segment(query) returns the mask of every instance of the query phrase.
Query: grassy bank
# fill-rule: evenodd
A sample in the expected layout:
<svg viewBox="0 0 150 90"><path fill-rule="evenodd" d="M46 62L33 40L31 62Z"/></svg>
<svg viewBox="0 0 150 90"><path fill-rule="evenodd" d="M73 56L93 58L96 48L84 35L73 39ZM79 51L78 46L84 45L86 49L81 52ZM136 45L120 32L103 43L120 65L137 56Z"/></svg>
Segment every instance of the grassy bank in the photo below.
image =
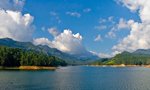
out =
<svg viewBox="0 0 150 90"><path fill-rule="evenodd" d="M46 66L48 67L44 66L21 66L17 67L0 67L1 70L56 70L58 68L56 67L50 67Z"/></svg>

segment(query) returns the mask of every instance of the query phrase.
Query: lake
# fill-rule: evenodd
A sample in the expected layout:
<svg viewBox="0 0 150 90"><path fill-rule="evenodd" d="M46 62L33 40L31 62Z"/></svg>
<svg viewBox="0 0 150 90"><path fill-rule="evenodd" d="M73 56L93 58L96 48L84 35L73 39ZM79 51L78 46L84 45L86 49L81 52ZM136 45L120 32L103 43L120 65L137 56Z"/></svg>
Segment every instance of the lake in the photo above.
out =
<svg viewBox="0 0 150 90"><path fill-rule="evenodd" d="M43 70L39 71L29 71L1 70L0 73L0 90L150 90L150 68L138 67L124 67L120 68L106 67L101 67L83 66L70 66L66 67L61 67L58 69L54 71Z"/></svg>

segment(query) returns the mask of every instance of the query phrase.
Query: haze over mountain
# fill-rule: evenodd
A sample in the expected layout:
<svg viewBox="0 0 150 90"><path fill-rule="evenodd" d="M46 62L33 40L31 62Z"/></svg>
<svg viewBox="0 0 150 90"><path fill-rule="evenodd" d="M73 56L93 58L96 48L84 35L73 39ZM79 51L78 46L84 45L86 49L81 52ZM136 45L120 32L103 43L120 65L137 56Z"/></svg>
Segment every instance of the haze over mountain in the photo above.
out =
<svg viewBox="0 0 150 90"><path fill-rule="evenodd" d="M135 51L134 50L133 54L141 54L150 55L150 49L139 49Z"/></svg>

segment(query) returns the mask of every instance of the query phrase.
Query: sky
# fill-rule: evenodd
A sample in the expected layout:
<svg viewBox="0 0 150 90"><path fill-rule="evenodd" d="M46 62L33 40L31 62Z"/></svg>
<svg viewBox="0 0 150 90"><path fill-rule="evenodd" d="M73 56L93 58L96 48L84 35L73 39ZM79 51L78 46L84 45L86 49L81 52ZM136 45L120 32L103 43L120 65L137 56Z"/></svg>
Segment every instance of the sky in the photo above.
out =
<svg viewBox="0 0 150 90"><path fill-rule="evenodd" d="M64 52L74 54L86 54L90 52L97 55L101 57L110 57L122 52L127 51L132 52L138 49L150 49L150 17L150 0L92 0L0 0L0 38L4 38L8 37L18 41L24 41L28 42L29 41L36 45L48 45L49 47L56 48Z"/></svg>

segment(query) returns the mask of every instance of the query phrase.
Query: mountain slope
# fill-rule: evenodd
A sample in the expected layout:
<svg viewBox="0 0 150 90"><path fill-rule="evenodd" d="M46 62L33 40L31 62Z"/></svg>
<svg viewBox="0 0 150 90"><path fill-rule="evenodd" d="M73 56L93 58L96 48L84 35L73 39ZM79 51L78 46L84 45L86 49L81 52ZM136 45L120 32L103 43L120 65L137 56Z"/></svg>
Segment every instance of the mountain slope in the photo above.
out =
<svg viewBox="0 0 150 90"><path fill-rule="evenodd" d="M90 64L95 65L118 65L122 64L129 65L145 65L150 64L150 49L139 49L131 53L126 51L122 52L123 53L118 54L115 56L109 59L101 59L96 61Z"/></svg>
<svg viewBox="0 0 150 90"><path fill-rule="evenodd" d="M134 50L133 54L139 54L150 55L150 49L139 49L135 51Z"/></svg>
<svg viewBox="0 0 150 90"><path fill-rule="evenodd" d="M146 53L140 50L138 50L132 53L128 52L125 52L127 51L120 53L122 54L118 54L114 57L108 61L104 63L107 64L111 65L116 64L114 65L118 64L133 65L143 65L150 64L150 54L149 56L146 50Z"/></svg>
<svg viewBox="0 0 150 90"><path fill-rule="evenodd" d="M40 45L36 46L34 45L30 42L21 42L15 41L9 38L2 38L4 39L0 39L0 45L2 46L6 46L15 48L19 48L27 50L34 50L38 52L42 52L48 55L55 56L65 60L69 63L72 64L81 64L87 62L91 60L96 60L98 57L94 55L91 54L90 56L82 57L76 55L72 55L62 52L57 49L48 47L49 46L44 45Z"/></svg>

